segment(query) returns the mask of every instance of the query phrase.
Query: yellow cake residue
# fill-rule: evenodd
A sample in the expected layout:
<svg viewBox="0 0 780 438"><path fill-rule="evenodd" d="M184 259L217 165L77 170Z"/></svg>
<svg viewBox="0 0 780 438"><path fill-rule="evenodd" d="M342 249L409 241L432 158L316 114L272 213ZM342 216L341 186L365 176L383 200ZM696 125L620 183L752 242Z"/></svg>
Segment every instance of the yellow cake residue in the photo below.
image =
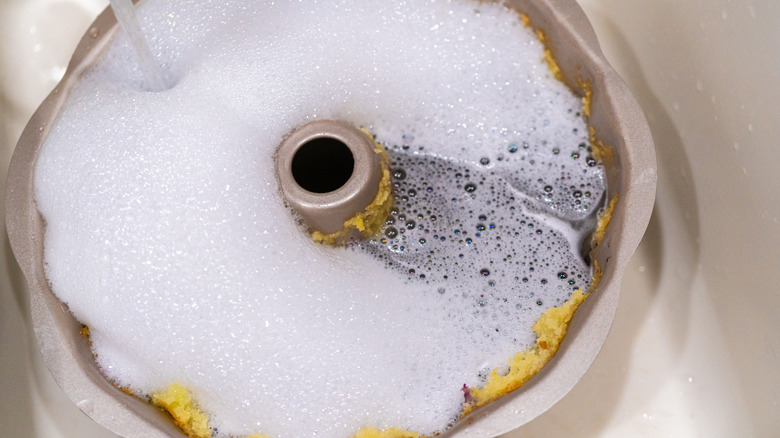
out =
<svg viewBox="0 0 780 438"><path fill-rule="evenodd" d="M591 114L593 92L591 82L583 79L582 77L578 77L578 85L580 88L582 93L583 113L584 117L589 118Z"/></svg>
<svg viewBox="0 0 780 438"><path fill-rule="evenodd" d="M352 438L426 438L418 433L408 431L396 428L389 428L381 431L371 427L367 427L357 432Z"/></svg>
<svg viewBox="0 0 780 438"><path fill-rule="evenodd" d="M568 301L561 306L549 308L537 321L532 328L538 337L533 347L517 354L509 359L509 371L504 375L500 375L498 369L494 369L488 377L487 382L481 387L474 387L468 388L467 397L461 417L461 419L476 409L496 400L519 388L526 383L544 367L556 353L568 329L569 322L577 308L588 297L579 289L572 294Z"/></svg>
<svg viewBox="0 0 780 438"><path fill-rule="evenodd" d="M263 434L258 434L260 433L256 434L255 434L247 436L246 438L271 438L270 436Z"/></svg>
<svg viewBox="0 0 780 438"><path fill-rule="evenodd" d="M118 387L119 390L124 393L131 396L135 396L135 392L131 388L125 387Z"/></svg>
<svg viewBox="0 0 780 438"><path fill-rule="evenodd" d="M588 289L588 294L594 291L600 282L603 276L603 272L600 265L598 260L593 259L593 279Z"/></svg>
<svg viewBox="0 0 780 438"><path fill-rule="evenodd" d="M592 248L596 248L603 240L608 226L611 220L614 210L619 198L619 193L616 193L610 201L608 205L600 215L597 225L592 237L592 242L591 244Z"/></svg>
<svg viewBox="0 0 780 438"><path fill-rule="evenodd" d="M165 410L173 417L175 424L181 428L190 438L208 438L212 436L212 432L208 425L208 421L207 417L194 403L191 396L184 386L178 383L173 383L165 390L151 394L153 404Z"/></svg>
<svg viewBox="0 0 780 438"><path fill-rule="evenodd" d="M550 71L553 75L555 79L565 84L565 81L562 70L561 70L559 65L547 43L547 37L545 33L541 29L537 29L536 34L539 41L543 43L544 47L544 59ZM529 20L527 25L530 25L530 20Z"/></svg>
<svg viewBox="0 0 780 438"><path fill-rule="evenodd" d="M392 208L393 202L389 166L389 158L383 146L375 142L370 134L364 131L374 142L374 152L382 157L380 161L382 176L379 183L378 191L372 202L362 211L344 222L344 228L336 233L326 234L319 231L312 232L312 239L316 242L324 243L330 245L336 245L344 242L347 237L355 231L359 232L364 238L370 237L380 230Z"/></svg>
<svg viewBox="0 0 780 438"><path fill-rule="evenodd" d="M595 128L593 126L589 126L589 137L590 143L593 149L593 154L596 159L601 161L608 167L612 165L614 158L612 148L604 143L602 140L597 137Z"/></svg>

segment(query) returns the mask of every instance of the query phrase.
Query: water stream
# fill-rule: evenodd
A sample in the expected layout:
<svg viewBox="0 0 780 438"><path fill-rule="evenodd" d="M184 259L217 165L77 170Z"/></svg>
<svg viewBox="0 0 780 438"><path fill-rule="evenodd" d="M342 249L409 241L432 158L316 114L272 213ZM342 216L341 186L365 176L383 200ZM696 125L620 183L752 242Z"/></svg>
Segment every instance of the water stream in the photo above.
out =
<svg viewBox="0 0 780 438"><path fill-rule="evenodd" d="M146 79L148 88L152 91L160 91L170 88L161 67L152 54L150 47L142 31L135 12L135 7L132 0L110 0L111 7L120 25L128 34L132 45L137 55L139 66Z"/></svg>

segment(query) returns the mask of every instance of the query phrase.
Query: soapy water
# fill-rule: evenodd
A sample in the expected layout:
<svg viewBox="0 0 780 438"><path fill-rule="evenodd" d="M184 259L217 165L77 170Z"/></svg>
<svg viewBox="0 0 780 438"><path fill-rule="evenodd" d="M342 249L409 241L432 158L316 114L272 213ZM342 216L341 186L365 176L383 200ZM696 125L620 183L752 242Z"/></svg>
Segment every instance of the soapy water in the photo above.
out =
<svg viewBox="0 0 780 438"><path fill-rule="evenodd" d="M411 154L396 146L389 151L393 165L392 178L395 204L379 236L363 242L352 242L350 247L370 253L390 268L406 275L410 281L424 283L441 294L450 293L471 301L474 314L510 313L519 319L525 319L523 313L535 306L559 306L577 289L586 290L591 280L591 270L585 260L590 247L589 237L596 221L596 210L590 210L590 204L603 206L604 198L593 199L591 183L581 183L585 195L579 190L570 191L571 206L594 212L591 216L577 220L561 220L544 213L548 196L536 200L512 184L514 173L506 174L494 167L488 169L489 159L483 158L477 167L430 156ZM495 333L486 330L485 337L508 336L517 342L516 333L499 334L500 328L494 327ZM583 248L583 255L576 251Z"/></svg>
<svg viewBox="0 0 780 438"><path fill-rule="evenodd" d="M347 437L364 427L401 427L427 434L446 429L462 411L463 387L480 385L486 373L535 341L531 326L547 308L565 300L575 287L587 288L591 273L580 251L604 198L603 168L590 158L581 101L548 72L541 44L515 13L500 5L468 1L360 2L211 2L148 0L137 7L138 17L173 87L150 94L127 35L121 32L100 60L75 89L40 151L35 173L36 202L46 222L45 269L53 291L89 329L98 366L110 380L139 394L150 394L178 381L188 388L220 434L240 436L261 432L274 437ZM390 149L398 204L380 236L345 249L314 244L283 203L273 172L273 153L283 138L295 128L315 119L337 119L366 129Z"/></svg>

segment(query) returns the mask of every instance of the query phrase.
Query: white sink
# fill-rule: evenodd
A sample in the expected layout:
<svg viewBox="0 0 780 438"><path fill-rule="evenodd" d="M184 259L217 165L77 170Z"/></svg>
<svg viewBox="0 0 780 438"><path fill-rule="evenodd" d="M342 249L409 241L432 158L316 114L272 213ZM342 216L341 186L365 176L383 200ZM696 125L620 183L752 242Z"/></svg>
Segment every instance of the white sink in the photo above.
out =
<svg viewBox="0 0 780 438"><path fill-rule="evenodd" d="M775 291L774 271L780 264L780 148L775 144L780 136L780 85L777 81L780 63L780 3L770 1L707 1L580 0L598 35L604 52L632 89L648 118L657 149L659 180L656 209L646 235L624 277L620 306L611 332L599 357L575 389L544 415L503 438L575 436L592 437L674 437L776 436L779 430L780 370L780 296ZM28 118L58 80L76 43L107 0L6 0L0 6L0 191L4 194L5 174L12 150ZM43 365L30 326L24 283L5 240L0 256L0 418L4 437L115 437L81 413L56 386Z"/></svg>

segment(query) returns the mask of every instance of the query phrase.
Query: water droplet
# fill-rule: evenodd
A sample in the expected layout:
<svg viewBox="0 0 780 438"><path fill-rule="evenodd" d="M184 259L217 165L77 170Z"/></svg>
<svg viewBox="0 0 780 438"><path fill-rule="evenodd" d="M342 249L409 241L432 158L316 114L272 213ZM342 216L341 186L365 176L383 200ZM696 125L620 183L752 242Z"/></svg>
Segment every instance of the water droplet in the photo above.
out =
<svg viewBox="0 0 780 438"><path fill-rule="evenodd" d="M488 276L490 275L490 271L487 269L481 269L480 271L480 275L484 276Z"/></svg>
<svg viewBox="0 0 780 438"><path fill-rule="evenodd" d="M553 188L552 186L548 185L544 187L544 191L550 193L548 192L552 192Z"/></svg>
<svg viewBox="0 0 780 438"><path fill-rule="evenodd" d="M572 158L574 159L578 159L580 156L581 155L577 152L573 152L571 155Z"/></svg>
<svg viewBox="0 0 780 438"><path fill-rule="evenodd" d="M389 238L395 238L398 234L398 230L394 227L388 227L385 231L385 235Z"/></svg>
<svg viewBox="0 0 780 438"><path fill-rule="evenodd" d="M477 224L476 229L479 231L484 231L486 229L485 225L480 223L481 224Z"/></svg>
<svg viewBox="0 0 780 438"><path fill-rule="evenodd" d="M469 183L465 185L464 188L465 191L470 193L475 191L477 187L474 183Z"/></svg>
<svg viewBox="0 0 780 438"><path fill-rule="evenodd" d="M516 145L511 145L508 147L508 151L511 153L515 153L518 149Z"/></svg>
<svg viewBox="0 0 780 438"><path fill-rule="evenodd" d="M551 151L556 155L559 154L560 150L559 148L555 148Z"/></svg>
<svg viewBox="0 0 780 438"><path fill-rule="evenodd" d="M557 275L559 279L565 279L569 276L564 272L559 272Z"/></svg>
<svg viewBox="0 0 780 438"><path fill-rule="evenodd" d="M578 190L577 190L572 193L572 194L574 198L581 198L582 196L582 192Z"/></svg>
<svg viewBox="0 0 780 438"><path fill-rule="evenodd" d="M393 177L398 180L404 180L406 177L406 173L404 169L398 168L400 169L395 169L393 172Z"/></svg>
<svg viewBox="0 0 780 438"><path fill-rule="evenodd" d="M410 230L414 229L416 224L414 221L410 220L408 221L407 221L405 225L408 230Z"/></svg>
<svg viewBox="0 0 780 438"><path fill-rule="evenodd" d="M481 165L488 165L490 162L489 158L485 157L482 157L479 162L480 162Z"/></svg>

